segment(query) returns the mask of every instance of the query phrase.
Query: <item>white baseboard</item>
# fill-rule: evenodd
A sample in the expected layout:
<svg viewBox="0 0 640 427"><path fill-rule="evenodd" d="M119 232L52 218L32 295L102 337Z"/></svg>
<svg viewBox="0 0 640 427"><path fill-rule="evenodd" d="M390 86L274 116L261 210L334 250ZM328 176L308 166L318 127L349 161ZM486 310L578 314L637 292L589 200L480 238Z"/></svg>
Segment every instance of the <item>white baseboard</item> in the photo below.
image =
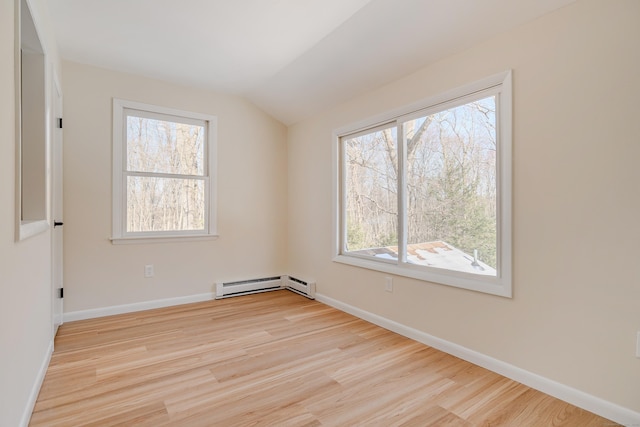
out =
<svg viewBox="0 0 640 427"><path fill-rule="evenodd" d="M215 293L205 293L194 295L186 296L155 300L129 304L91 309L64 313L63 318L64 322L76 321L113 315L140 311L177 305L213 300L215 297Z"/></svg>
<svg viewBox="0 0 640 427"><path fill-rule="evenodd" d="M20 427L27 427L30 421L32 413L36 403L38 395L45 377L51 358L53 352L54 344L53 338L52 338L47 349L35 380L30 393L29 398L23 412L20 422Z"/></svg>
<svg viewBox="0 0 640 427"><path fill-rule="evenodd" d="M315 294L318 301L382 327L487 369L576 406L626 426L640 426L640 413L634 411L533 373L454 343L441 339L418 330L320 294Z"/></svg>

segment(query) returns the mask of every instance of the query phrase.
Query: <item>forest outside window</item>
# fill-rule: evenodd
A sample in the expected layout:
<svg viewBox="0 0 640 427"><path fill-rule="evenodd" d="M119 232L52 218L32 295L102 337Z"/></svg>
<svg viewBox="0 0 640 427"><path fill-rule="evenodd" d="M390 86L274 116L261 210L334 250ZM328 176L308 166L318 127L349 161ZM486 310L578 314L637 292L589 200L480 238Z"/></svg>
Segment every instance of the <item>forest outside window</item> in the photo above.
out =
<svg viewBox="0 0 640 427"><path fill-rule="evenodd" d="M406 108L336 132L337 147L336 226L336 261L386 272L503 296L511 296L511 74L505 73Z"/></svg>
<svg viewBox="0 0 640 427"><path fill-rule="evenodd" d="M150 105L114 99L114 128L113 239L114 243L126 243L145 239L208 238L215 237L215 178L212 172L215 164L215 136L216 118L212 116L164 108Z"/></svg>

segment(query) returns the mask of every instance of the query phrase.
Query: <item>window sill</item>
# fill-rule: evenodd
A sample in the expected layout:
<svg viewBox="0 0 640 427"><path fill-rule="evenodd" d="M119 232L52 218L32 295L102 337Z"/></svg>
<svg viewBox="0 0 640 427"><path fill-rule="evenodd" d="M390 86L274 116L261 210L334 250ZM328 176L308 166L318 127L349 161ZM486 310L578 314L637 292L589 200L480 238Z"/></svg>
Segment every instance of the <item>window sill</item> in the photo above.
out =
<svg viewBox="0 0 640 427"><path fill-rule="evenodd" d="M332 260L336 262L367 269L420 280L489 294L510 298L512 297L511 283L501 282L499 278L482 279L470 277L470 275L462 274L459 275L454 272L448 273L440 273L420 267L416 267L408 264L399 265L394 262L387 262L356 257L345 255L337 255Z"/></svg>
<svg viewBox="0 0 640 427"><path fill-rule="evenodd" d="M33 221L24 221L20 222L19 226L17 238L19 242L28 238L44 232L49 229L49 222L46 220L37 220Z"/></svg>
<svg viewBox="0 0 640 427"><path fill-rule="evenodd" d="M167 236L130 237L125 237L109 238L113 245L139 244L171 243L185 242L206 241L218 239L219 235L215 234L209 235L189 235Z"/></svg>

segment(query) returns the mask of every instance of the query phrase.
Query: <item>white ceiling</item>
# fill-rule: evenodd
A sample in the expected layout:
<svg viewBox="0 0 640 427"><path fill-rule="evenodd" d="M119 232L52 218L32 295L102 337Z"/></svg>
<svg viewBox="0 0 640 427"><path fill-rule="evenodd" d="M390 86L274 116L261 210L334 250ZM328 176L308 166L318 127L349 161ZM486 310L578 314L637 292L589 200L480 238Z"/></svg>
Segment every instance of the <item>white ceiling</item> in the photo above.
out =
<svg viewBox="0 0 640 427"><path fill-rule="evenodd" d="M321 110L408 74L428 64L576 0L49 0L48 5L60 51L64 59L246 97L285 124L292 124Z"/></svg>

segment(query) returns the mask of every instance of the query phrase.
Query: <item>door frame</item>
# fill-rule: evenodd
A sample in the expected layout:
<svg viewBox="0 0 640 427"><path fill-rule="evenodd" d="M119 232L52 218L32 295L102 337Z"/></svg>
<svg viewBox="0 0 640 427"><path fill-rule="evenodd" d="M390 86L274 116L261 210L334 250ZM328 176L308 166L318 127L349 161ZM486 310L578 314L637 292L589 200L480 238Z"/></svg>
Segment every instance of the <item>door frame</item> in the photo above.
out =
<svg viewBox="0 0 640 427"><path fill-rule="evenodd" d="M59 327L63 322L63 296L62 291L64 282L63 267L63 228L56 223L63 223L63 131L62 127L63 107L63 96L61 86L54 69L52 67L51 110L51 148L50 155L51 169L50 192L51 260L52 330L54 338Z"/></svg>

